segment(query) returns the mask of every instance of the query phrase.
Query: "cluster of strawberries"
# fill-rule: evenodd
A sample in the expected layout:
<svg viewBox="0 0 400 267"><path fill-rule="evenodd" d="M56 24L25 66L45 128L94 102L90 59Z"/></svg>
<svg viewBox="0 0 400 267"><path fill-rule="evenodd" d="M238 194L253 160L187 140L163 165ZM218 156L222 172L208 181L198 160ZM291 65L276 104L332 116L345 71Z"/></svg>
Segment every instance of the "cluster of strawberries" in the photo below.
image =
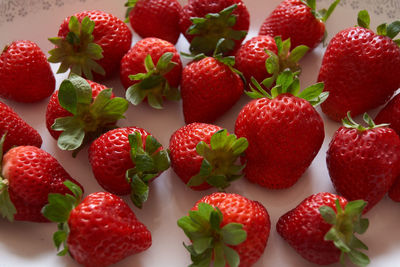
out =
<svg viewBox="0 0 400 267"><path fill-rule="evenodd" d="M132 34L126 23L110 14L99 11L85 11L66 18L60 27L57 37L48 39L55 45L48 59L36 44L30 41L15 41L4 49L0 57L0 97L21 102L34 102L50 97L46 112L46 125L60 149L73 151L74 156L84 145L89 145L89 161L96 180L107 192L92 193L82 200L83 189L50 154L40 149L42 140L38 132L22 120L10 107L0 102L1 166L0 189L0 214L10 220L59 223L53 239L61 255L70 254L76 261L86 266L106 266L151 247L151 234L124 201L116 195L129 195L134 204L141 208L148 197L150 182L171 166L179 178L193 190L203 190L213 187L223 190L242 176L268 189L285 189L296 183L310 165L320 149L325 136L323 120L315 108L320 104L324 113L335 121L343 120L343 126L335 133L327 152L327 165L332 182L339 195L324 192L311 195L277 221L277 232L305 259L318 264L328 264L344 260L346 254L355 265L366 266L370 261L361 250L368 249L354 234L365 233L369 221L361 217L387 194L395 201L400 201L400 98L395 96L376 118L378 125L365 113L364 119L368 126L357 124L349 114L358 115L387 102L400 86L400 40L392 40L400 31L400 22L380 25L376 33L369 29L369 14L365 11L360 11L357 26L346 29L335 35L325 52L317 84L300 90L300 59L324 40L325 22L338 4L337 0L326 10L317 11L315 0L285 0L265 19L258 36L242 44L249 28L249 14L242 0L191 0L183 7L175 0L128 0L127 18L135 32L144 38L131 47ZM190 252L193 266L250 266L258 260L267 245L271 225L268 213L262 204L237 194L220 192L203 197L178 223L192 243L185 248ZM130 103L137 105L144 101L154 108L161 109L164 101L181 99L186 125L171 135L168 151L147 131L138 127L116 127L117 121L122 118ZM244 106L237 117L234 134L212 123L232 107L244 93L254 99ZM127 99L113 96L112 90L97 82L113 76L118 69ZM183 67L179 54L174 45L182 32L190 44L190 57L194 60ZM55 79L48 62L60 64L58 74L70 70L70 76L62 82L58 91L54 91Z"/></svg>

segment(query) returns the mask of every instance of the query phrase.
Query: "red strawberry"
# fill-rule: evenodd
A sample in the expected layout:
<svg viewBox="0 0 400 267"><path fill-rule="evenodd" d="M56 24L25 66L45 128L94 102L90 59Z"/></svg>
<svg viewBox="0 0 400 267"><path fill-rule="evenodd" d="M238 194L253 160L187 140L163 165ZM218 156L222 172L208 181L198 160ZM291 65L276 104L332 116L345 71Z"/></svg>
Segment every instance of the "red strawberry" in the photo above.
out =
<svg viewBox="0 0 400 267"><path fill-rule="evenodd" d="M57 47L49 52L51 55L48 60L53 63L62 62L58 72L66 72L69 68L74 73L80 75L84 74L86 78L93 80L93 72L97 73L96 78L109 78L113 73L117 71L122 57L129 50L131 43L132 35L127 25L121 20L111 14L96 10L91 10L78 13L65 19L61 25L57 37L48 39Z"/></svg>
<svg viewBox="0 0 400 267"><path fill-rule="evenodd" d="M39 222L47 222L47 219L42 216L41 211L43 207L48 201L48 193L55 193L65 194L70 192L68 188L64 186L63 181L70 180L75 182L54 157L39 148L32 146L19 146L9 150L4 156L2 160L2 173L0 179L0 213L3 217L7 217L10 221L17 220Z"/></svg>
<svg viewBox="0 0 400 267"><path fill-rule="evenodd" d="M192 123L179 129L171 136L169 147L172 167L181 180L190 187L195 190L205 190L212 186L223 189L230 185L231 182L241 177L241 171L244 166L235 164L237 159L246 149L248 144L246 138L241 138L237 139L235 135L228 135L227 131L215 125L200 123Z"/></svg>
<svg viewBox="0 0 400 267"><path fill-rule="evenodd" d="M262 204L256 201L250 200L238 194L220 193L214 193L199 200L189 213L189 216L182 217L177 223L184 231L191 241L193 245L185 246L191 254L194 265L199 266L214 266L218 267L231 266L249 267L255 263L263 253L267 244L270 231L270 221L268 212Z"/></svg>
<svg viewBox="0 0 400 267"><path fill-rule="evenodd" d="M155 108L162 108L162 103L164 98L175 100L179 100L179 90L177 89L180 83L182 70L182 65L179 54L173 44L167 41L157 38L145 38L135 44L121 60L120 77L123 86L127 89L126 98L135 105L139 104L145 98L151 106Z"/></svg>
<svg viewBox="0 0 400 267"><path fill-rule="evenodd" d="M82 193L78 187L72 183L65 183L75 195L64 196L57 194L50 194L49 199L49 204L43 209L43 213L49 220L59 223L58 230L53 237L54 243L58 249L62 244L65 248L57 255L64 255L68 252L79 263L88 267L101 267L110 265L116 263L129 256L143 251L149 248L152 242L149 230L137 219L135 215L126 203L120 198L110 193L102 192L92 193L81 201Z"/></svg>
<svg viewBox="0 0 400 267"><path fill-rule="evenodd" d="M24 145L29 146L35 146L40 148L42 144L42 139L39 133L22 119L22 118L8 106L0 101L0 136L6 135L3 147L4 152L8 151L11 147Z"/></svg>
<svg viewBox="0 0 400 267"><path fill-rule="evenodd" d="M364 127L354 122L350 116L342 121L344 126L337 130L330 143L326 158L329 174L334 186L338 193L350 200L363 199L368 202L367 206L364 211L365 213L381 200L388 191L400 173L400 138L393 130L383 125L376 125L369 116L365 113L364 120L369 126Z"/></svg>
<svg viewBox="0 0 400 267"><path fill-rule="evenodd" d="M190 43L190 51L194 54L198 54L203 53L207 55L212 55L220 39L224 38L221 51L225 54L238 48L245 37L249 28L249 13L244 3L240 0L189 0L187 4L183 7L180 22L180 27L181 31Z"/></svg>
<svg viewBox="0 0 400 267"><path fill-rule="evenodd" d="M53 73L45 55L35 42L24 40L16 41L4 48L0 56L0 96L4 98L13 100L19 102L36 102L45 99L51 95L55 88L55 79Z"/></svg>
<svg viewBox="0 0 400 267"><path fill-rule="evenodd" d="M58 146L64 150L73 150L78 151L87 143L96 138L104 132L114 127L117 120L125 117L123 115L128 108L128 103L124 98L116 97L112 94L112 89L108 89L103 85L84 79L72 73L68 79L64 80L61 84L60 89L53 94L47 107L46 114L46 125L51 135L58 140Z"/></svg>
<svg viewBox="0 0 400 267"><path fill-rule="evenodd" d="M132 127L127 127L123 128L119 128L106 132L94 141L89 148L89 160L95 177L99 184L106 190L119 195L123 195L130 194L132 200L135 205L139 207L147 200L149 189L149 182L156 178L165 170L169 168L170 164L168 154L154 137L142 128Z"/></svg>
<svg viewBox="0 0 400 267"><path fill-rule="evenodd" d="M331 119L338 121L346 116L346 114L349 110L355 116L363 113L368 110L379 106L385 103L400 86L400 67L400 49L398 44L390 38L395 37L400 30L398 26L399 21L393 23L388 26L385 23L378 27L378 35L368 29L369 21L369 14L365 11L359 12L359 27L351 27L340 32L331 40L325 53L319 75L318 80L325 83L325 90L330 92L330 96L326 102L321 106L323 112L327 114Z"/></svg>
<svg viewBox="0 0 400 267"><path fill-rule="evenodd" d="M304 258L309 261L321 265L328 265L340 261L343 265L346 253L351 261L358 266L366 266L369 262L369 258L357 249L369 249L361 241L354 236L354 233L363 234L367 229L369 224L368 219L361 218L362 211L366 204L364 201L360 200L349 202L344 198L334 194L324 192L312 195L305 199L295 208L291 210L279 218L276 227L277 231L282 237L286 241Z"/></svg>
<svg viewBox="0 0 400 267"><path fill-rule="evenodd" d="M182 8L179 2L175 0L128 0L128 2L124 5L128 7L126 14L134 31L143 38L150 37L157 37L175 44L177 41L180 35L179 21Z"/></svg>
<svg viewBox="0 0 400 267"><path fill-rule="evenodd" d="M242 108L236 121L235 132L237 136L247 138L249 146L242 160L247 162L244 171L245 177L254 182L271 189L281 189L290 187L301 177L319 151L324 139L324 127L322 119L314 107L326 99L327 95L322 92L323 84L312 85L299 93L299 81L290 71L286 70L278 76L275 87L271 91L271 96L264 91L264 94L254 91L248 94L255 99ZM263 91L260 85L255 83L259 90Z"/></svg>
<svg viewBox="0 0 400 267"><path fill-rule="evenodd" d="M336 6L341 0L335 0L331 5L328 10L317 11L315 0L309 0L305 1L299 0L284 0L279 4L265 20L260 29L259 35L269 35L273 37L280 36L284 39L291 39L293 47L296 47L300 45L305 45L312 49L314 48L323 40L325 32L325 24L324 24L334 10Z"/></svg>

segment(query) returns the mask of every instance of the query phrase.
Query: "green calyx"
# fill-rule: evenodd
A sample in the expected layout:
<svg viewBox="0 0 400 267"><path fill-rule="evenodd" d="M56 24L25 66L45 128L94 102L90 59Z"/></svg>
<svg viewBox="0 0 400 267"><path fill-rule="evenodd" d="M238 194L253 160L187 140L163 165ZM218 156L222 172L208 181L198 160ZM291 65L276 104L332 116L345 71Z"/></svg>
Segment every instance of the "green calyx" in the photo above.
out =
<svg viewBox="0 0 400 267"><path fill-rule="evenodd" d="M242 171L245 166L236 164L237 160L244 152L248 146L248 141L245 137L237 138L235 134L228 135L227 130L224 129L217 132L211 137L210 144L208 144L203 141L199 142L196 147L196 151L203 159L199 173L191 178L187 184L189 187L198 186L206 182L210 185L219 189L222 190L229 186L231 182L236 180L242 177Z"/></svg>
<svg viewBox="0 0 400 267"><path fill-rule="evenodd" d="M104 76L106 71L95 61L103 58L103 50L101 46L93 42L94 38L92 34L96 23L87 17L83 18L81 24L75 16L71 16L68 27L70 31L65 38L55 37L48 40L56 46L56 48L49 51L50 56L47 60L52 63L61 63L57 73L63 73L70 69L72 73L82 76L83 73L88 80L93 80L93 71Z"/></svg>
<svg viewBox="0 0 400 267"><path fill-rule="evenodd" d="M328 9L322 9L317 11L316 8L316 0L302 0L300 1L311 9L311 12L315 17L325 23L335 9L338 4L339 4L340 0L336 0L330 5Z"/></svg>
<svg viewBox="0 0 400 267"><path fill-rule="evenodd" d="M363 267L369 264L370 261L367 255L360 251L359 249L368 250L368 247L354 235L354 233L363 234L367 229L369 225L369 220L365 218L361 218L362 212L367 203L363 200L359 200L348 202L344 210L341 206L338 199L336 201L336 212L330 206L323 206L319 209L322 217L326 222L332 225L332 227L326 234L324 238L327 241L332 241L334 244L341 252L340 262L344 265L345 256L347 255L351 261L355 265Z"/></svg>
<svg viewBox="0 0 400 267"><path fill-rule="evenodd" d="M53 241L58 251L62 245L63 249L56 255L62 256L66 255L68 252L67 240L69 232L68 220L70 213L81 202L83 191L78 185L68 180L63 183L74 195L68 194L63 195L58 193L50 193L48 196L48 204L44 206L42 210L42 214L50 221L58 223L58 230L53 235Z"/></svg>
<svg viewBox="0 0 400 267"><path fill-rule="evenodd" d="M127 23L129 23L130 19L129 18L130 12L132 11L136 4L138 0L129 0L123 5L128 8L127 9L125 14L125 18L124 22Z"/></svg>
<svg viewBox="0 0 400 267"><path fill-rule="evenodd" d="M196 267L210 266L219 267L225 267L227 265L231 267L237 267L240 263L240 259L239 254L230 246L236 246L247 240L247 232L243 229L243 225L238 223L230 223L221 227L221 223L223 219L223 215L220 210L206 203L199 203L197 211L189 211L189 215L183 217L178 220L178 226L183 229L188 238L192 241L192 244L188 246L184 244L184 247L190 252L193 263L189 266ZM211 264L213 260L213 265Z"/></svg>
<svg viewBox="0 0 400 267"><path fill-rule="evenodd" d="M362 131L368 130L376 128L385 127L389 126L389 124L385 123L377 125L374 122L370 116L366 113L363 114L363 118L364 122L369 126L366 126L366 127L354 121L350 114L350 111L347 112L347 117L343 118L342 121L343 126L350 129L356 129L361 132Z"/></svg>
<svg viewBox="0 0 400 267"><path fill-rule="evenodd" d="M187 31L188 34L195 35L190 45L190 52L195 55L203 53L210 56L214 51L220 39L224 39L221 49L222 53L225 54L233 50L235 46L235 41L243 39L247 33L246 31L238 31L231 28L237 23L237 16L231 13L237 8L236 3L224 9L218 13L210 13L201 18L199 17L191 17L192 25Z"/></svg>
<svg viewBox="0 0 400 267"><path fill-rule="evenodd" d="M131 186L131 192L130 197L135 206L142 208L143 203L148 200L149 188L149 183L151 180L170 167L170 161L168 151L164 150L161 150L161 145L153 136L149 135L145 138L145 143L143 143L141 134L135 131L135 134L131 134L128 136L130 145L131 146L130 155L131 159L135 166L135 167L126 171L126 180Z"/></svg>
<svg viewBox="0 0 400 267"><path fill-rule="evenodd" d="M114 127L114 123L119 119L124 118L124 114L129 105L127 100L119 97L112 98L112 89L106 89L101 91L93 101L92 96L92 88L86 80L75 74L71 74L70 77L62 82L58 94L58 99L61 106L72 114L72 116L57 118L51 128L56 131L63 131L58 139L58 146L63 150L73 150L77 151L82 147L84 143L96 138L104 132Z"/></svg>
<svg viewBox="0 0 400 267"><path fill-rule="evenodd" d="M170 86L164 75L171 71L174 67L178 65L176 62L172 62L173 54L174 53L168 52L163 54L155 65L150 55L146 56L144 63L147 73L139 73L134 75L130 75L129 78L134 81L141 81L129 87L126 92L126 99L134 105L139 105L146 97L150 106L157 109L161 109L163 106L163 101L164 97L168 100L173 100L178 101L180 98L180 93L178 89Z"/></svg>

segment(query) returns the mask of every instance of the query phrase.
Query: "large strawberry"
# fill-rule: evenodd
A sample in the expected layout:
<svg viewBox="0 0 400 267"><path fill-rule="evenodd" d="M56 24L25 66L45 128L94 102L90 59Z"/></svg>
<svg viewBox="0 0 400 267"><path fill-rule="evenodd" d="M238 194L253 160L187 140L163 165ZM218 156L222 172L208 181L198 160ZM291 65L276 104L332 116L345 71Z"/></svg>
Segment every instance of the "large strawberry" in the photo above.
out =
<svg viewBox="0 0 400 267"><path fill-rule="evenodd" d="M58 73L65 72L69 69L74 73L81 75L83 74L87 79L93 80L93 72L96 72L95 78L100 78L109 77L118 70L120 61L124 54L129 50L131 43L132 35L127 25L121 20L111 14L96 10L91 10L78 13L65 19L59 28L58 37L48 39L57 47L49 52L50 56L48 60L53 63L61 63Z"/></svg>
<svg viewBox="0 0 400 267"><path fill-rule="evenodd" d="M192 245L185 245L186 249L190 252L193 266L238 267L248 267L254 264L260 257L263 253L267 244L270 231L270 221L268 212L260 202L250 200L238 194L222 193L215 193L204 197L197 202L190 212L188 216L183 217L178 221L178 225L182 228L191 241Z"/></svg>
<svg viewBox="0 0 400 267"><path fill-rule="evenodd" d="M34 102L39 101L50 96L55 88L55 78L45 55L35 42L25 40L16 41L5 47L0 56L0 96L9 99L20 102Z"/></svg>
<svg viewBox="0 0 400 267"><path fill-rule="evenodd" d="M248 138L249 146L242 160L246 161L244 172L247 179L262 186L273 189L287 188L293 185L302 175L311 163L318 152L324 139L324 128L322 119L314 107L326 99L327 95L322 92L324 84L315 84L299 92L300 88L298 78L291 72L286 70L277 77L276 86L272 88L271 95L264 91L259 84L255 83L259 91L254 90L248 93L252 98L256 98L243 107L237 118L235 126L236 136Z"/></svg>
<svg viewBox="0 0 400 267"><path fill-rule="evenodd" d="M318 80L325 83L325 90L330 92L330 96L327 101L321 105L322 111L334 120L339 121L346 116L347 111L351 111L352 115L356 116L385 103L400 86L400 52L399 41L391 40L400 32L399 21L394 22L389 25L383 24L378 27L378 34L376 34L368 28L369 24L369 14L365 11L360 11L358 18L358 23L360 26L348 28L338 33L331 40L325 53L319 75Z"/></svg>
<svg viewBox="0 0 400 267"><path fill-rule="evenodd" d="M132 104L137 105L145 99L153 108L162 108L164 98L171 100L179 100L179 92L178 87L180 83L182 70L182 64L179 54L173 44L167 41L157 38L146 38L137 42L127 53L121 60L120 77L122 84L127 90L126 97Z"/></svg>
<svg viewBox="0 0 400 267"><path fill-rule="evenodd" d="M327 265L341 261L343 265L346 255L355 264L359 266L366 266L369 262L369 258L359 249L368 249L366 245L359 240L354 234L362 234L367 230L369 223L368 219L361 218L362 212L366 204L365 201L359 200L348 202L344 197L329 193L323 192L309 196L305 199L296 207L280 217L276 226L277 232L304 258L311 262L321 265Z"/></svg>
<svg viewBox="0 0 400 267"><path fill-rule="evenodd" d="M231 182L241 177L241 171L244 166L236 164L237 159L247 148L248 144L246 138L238 138L234 135L228 135L227 131L218 126L202 123L192 123L179 129L171 136L169 147L172 167L181 180L190 187L195 190L202 190L207 189L213 186L220 189L223 189L229 186Z"/></svg>
<svg viewBox="0 0 400 267"><path fill-rule="evenodd" d="M261 35L280 36L284 39L290 38L294 47L301 45L305 45L313 49L323 40L325 33L325 24L324 24L334 10L336 6L341 0L336 0L329 6L328 10L324 9L319 11L316 10L316 0L284 0L279 4L265 20L260 29L259 34Z"/></svg>
<svg viewBox="0 0 400 267"><path fill-rule="evenodd" d="M58 250L63 244L64 248L57 255L64 255L68 253L79 263L88 267L99 267L108 266L117 262L133 254L141 252L149 248L152 242L149 230L137 219L135 215L126 203L119 197L107 192L99 192L91 194L81 201L82 193L79 187L68 181L64 184L73 192L74 196L71 195L49 194L49 203L43 210L43 214L50 220L54 222L58 222L58 231L54 234L53 239Z"/></svg>
<svg viewBox="0 0 400 267"><path fill-rule="evenodd" d="M150 37L157 37L175 44L180 36L180 32L179 21L182 8L180 4L177 0L128 0L125 5L128 7L126 15L129 20L133 30L143 38Z"/></svg>
<svg viewBox="0 0 400 267"><path fill-rule="evenodd" d="M130 194L131 199L136 206L141 207L143 203L147 200L149 192L149 182L157 177L170 166L168 152L164 150L159 142L150 134L142 128L134 127L126 127L124 128L119 128L106 132L94 141L89 148L89 160L95 177L99 184L106 190L119 195L123 195Z"/></svg>
<svg viewBox="0 0 400 267"><path fill-rule="evenodd" d="M69 78L64 80L60 85L60 89L53 94L47 107L46 114L46 125L51 135L58 140L58 146L63 150L75 150L75 152L107 130L114 128L118 119L124 118L124 114L128 107L128 101L122 98L113 96L112 89L108 89L103 85L84 79L72 73Z"/></svg>
<svg viewBox="0 0 400 267"><path fill-rule="evenodd" d="M376 125L370 117L365 112L364 119L368 126L365 127L353 121L349 113L348 118L343 120L343 126L337 130L330 143L326 160L330 177L337 192L350 200L363 199L368 202L367 206L364 211L366 212L379 202L386 194L396 179L400 174L400 137L392 130L385 125Z"/></svg>

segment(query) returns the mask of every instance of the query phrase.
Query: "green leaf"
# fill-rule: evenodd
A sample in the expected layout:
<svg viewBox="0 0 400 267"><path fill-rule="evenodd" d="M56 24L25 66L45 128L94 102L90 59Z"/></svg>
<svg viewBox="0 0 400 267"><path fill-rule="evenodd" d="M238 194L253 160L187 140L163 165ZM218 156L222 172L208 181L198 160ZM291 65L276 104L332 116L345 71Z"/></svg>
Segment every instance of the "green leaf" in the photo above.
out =
<svg viewBox="0 0 400 267"><path fill-rule="evenodd" d="M137 171L142 172L153 172L155 169L155 164L153 159L150 155L146 154L137 154L134 160L134 162L136 165L136 167Z"/></svg>
<svg viewBox="0 0 400 267"><path fill-rule="evenodd" d="M173 53L171 52L166 52L160 57L157 63L156 69L159 70L163 70L167 69L167 68L173 57Z"/></svg>
<svg viewBox="0 0 400 267"><path fill-rule="evenodd" d="M83 192L81 188L81 187L69 180L65 180L63 184L70 190L78 201L82 198ZM75 203L76 205L79 203Z"/></svg>
<svg viewBox="0 0 400 267"><path fill-rule="evenodd" d="M87 34L92 34L93 31L95 27L95 22L91 20L89 20L91 19L87 16L83 18L81 22L81 31Z"/></svg>
<svg viewBox="0 0 400 267"><path fill-rule="evenodd" d="M153 136L149 135L146 137L145 150L149 155L151 155L157 151L161 146L161 145Z"/></svg>
<svg viewBox="0 0 400 267"><path fill-rule="evenodd" d="M127 89L126 94L126 99L131 103L134 105L137 105L141 103L145 97L146 96L144 92L139 88L139 84L134 84Z"/></svg>
<svg viewBox="0 0 400 267"><path fill-rule="evenodd" d="M202 237L204 238L195 239L193 242L193 248L196 253L199 254L203 253L206 250L211 247L211 246L213 239L212 237Z"/></svg>
<svg viewBox="0 0 400 267"><path fill-rule="evenodd" d="M170 160L168 152L165 150L163 150L157 153L153 156L153 160L157 170L159 171L163 171L167 170L170 166Z"/></svg>
<svg viewBox="0 0 400 267"><path fill-rule="evenodd" d="M216 243L214 247L214 267L225 267L226 263L224 253L224 251L221 243Z"/></svg>
<svg viewBox="0 0 400 267"><path fill-rule="evenodd" d="M379 35L386 36L387 34L387 24L385 23L382 24L377 27L377 34Z"/></svg>
<svg viewBox="0 0 400 267"><path fill-rule="evenodd" d="M289 61L298 63L302 57L309 51L309 47L304 45L302 45L295 47L290 53L289 57Z"/></svg>
<svg viewBox="0 0 400 267"><path fill-rule="evenodd" d="M66 110L73 114L77 114L77 108L78 102L77 93L73 84L70 80L64 80L61 84L58 94L58 99L61 106L62 107Z"/></svg>
<svg viewBox="0 0 400 267"><path fill-rule="evenodd" d="M292 72L290 71L285 71L281 73L277 76L276 84L281 86L284 93L288 89L293 82L294 80L294 76Z"/></svg>
<svg viewBox="0 0 400 267"><path fill-rule="evenodd" d="M327 233L325 236L325 240L329 240L334 242L335 246L342 251L346 253L349 253L351 250L347 244L340 238L340 233L335 229L337 228L332 227Z"/></svg>
<svg viewBox="0 0 400 267"><path fill-rule="evenodd" d="M392 39L396 37L400 31L400 21L396 21L388 25L387 30L387 36Z"/></svg>
<svg viewBox="0 0 400 267"><path fill-rule="evenodd" d="M134 175L131 179L131 184L130 182L131 188L131 192L130 197L135 206L139 207L137 208L142 208L143 204L143 203L147 201L149 192L149 188L147 184L140 179L138 175Z"/></svg>
<svg viewBox="0 0 400 267"><path fill-rule="evenodd" d="M155 69L155 66L150 54L148 54L145 59L144 63L146 71L149 72Z"/></svg>
<svg viewBox="0 0 400 267"><path fill-rule="evenodd" d="M7 219L8 221L13 222L14 218L14 216L17 212L16 208L15 207L10 198L8 190L8 181L3 179L0 176L0 213L2 217Z"/></svg>
<svg viewBox="0 0 400 267"><path fill-rule="evenodd" d="M369 29L370 22L370 18L369 14L367 10L361 10L360 12L359 10L357 21L359 26L364 28Z"/></svg>
<svg viewBox="0 0 400 267"><path fill-rule="evenodd" d="M300 98L302 98L308 101L314 100L315 99L319 97L322 92L324 88L324 83L320 82L321 83L317 83L306 88L297 96Z"/></svg>
<svg viewBox="0 0 400 267"><path fill-rule="evenodd" d="M243 229L243 225L238 223L230 223L228 224L227 224L222 228L221 233L224 243L230 245L236 246L243 242L247 239L247 232Z"/></svg>
<svg viewBox="0 0 400 267"><path fill-rule="evenodd" d="M51 221L56 222L65 222L68 220L70 212L75 206L76 199L75 198L71 196L69 198L66 194L65 196L61 194L50 193L48 196L48 201L49 205L47 205L44 207L42 212L45 217Z"/></svg>
<svg viewBox="0 0 400 267"><path fill-rule="evenodd" d="M224 244L223 248L225 256L226 259L230 267L238 267L240 264L240 258L238 252L233 249L225 245Z"/></svg>
<svg viewBox="0 0 400 267"><path fill-rule="evenodd" d="M111 98L103 109L102 112L101 117L113 122L118 120L119 119L124 118L124 114L127 110L129 108L129 104L127 100L123 98L119 97L114 97L116 98Z"/></svg>
<svg viewBox="0 0 400 267"><path fill-rule="evenodd" d="M220 211L216 209L210 213L209 219L210 223L210 224L213 229L219 232L221 221L222 223L223 217Z"/></svg>
<svg viewBox="0 0 400 267"><path fill-rule="evenodd" d="M332 225L335 225L336 223L336 214L334 210L331 207L327 206L321 206L319 209L321 215L326 222Z"/></svg>
<svg viewBox="0 0 400 267"><path fill-rule="evenodd" d="M356 250L352 250L348 255L352 263L356 264L355 265L363 267L368 265L370 262L368 256L363 253Z"/></svg>
<svg viewBox="0 0 400 267"><path fill-rule="evenodd" d="M229 183L226 175L212 175L208 177L207 176L206 182L210 185L218 189L222 190L230 186L230 183Z"/></svg>
<svg viewBox="0 0 400 267"><path fill-rule="evenodd" d="M273 74L279 72L280 66L279 59L277 55L273 52L268 50L265 52L270 56L266 59L265 64L266 69L269 74Z"/></svg>
<svg viewBox="0 0 400 267"><path fill-rule="evenodd" d="M340 2L340 0L335 0L329 7L328 9L323 15L321 20L324 22L326 22L335 9L336 7Z"/></svg>
<svg viewBox="0 0 400 267"><path fill-rule="evenodd" d="M152 107L158 109L162 109L163 107L163 100L162 96L158 95L150 94L148 94L147 99L148 100L148 104Z"/></svg>
<svg viewBox="0 0 400 267"><path fill-rule="evenodd" d="M248 147L248 142L246 138L245 137L241 137L235 141L232 146L232 150L233 154L238 156L242 154Z"/></svg>
<svg viewBox="0 0 400 267"><path fill-rule="evenodd" d="M66 241L68 234L68 233L62 230L58 230L60 231L56 231L53 236L53 241L57 249L59 249L62 244Z"/></svg>
<svg viewBox="0 0 400 267"><path fill-rule="evenodd" d="M85 136L85 132L83 128L77 127L79 128L68 129L63 132L62 132L57 141L58 147L63 150L74 150L78 148L82 145Z"/></svg>
<svg viewBox="0 0 400 267"><path fill-rule="evenodd" d="M80 121L75 117L69 116L70 117L65 117L57 118L54 123L51 127L52 130L59 131L64 131L70 129L78 128L81 127Z"/></svg>

